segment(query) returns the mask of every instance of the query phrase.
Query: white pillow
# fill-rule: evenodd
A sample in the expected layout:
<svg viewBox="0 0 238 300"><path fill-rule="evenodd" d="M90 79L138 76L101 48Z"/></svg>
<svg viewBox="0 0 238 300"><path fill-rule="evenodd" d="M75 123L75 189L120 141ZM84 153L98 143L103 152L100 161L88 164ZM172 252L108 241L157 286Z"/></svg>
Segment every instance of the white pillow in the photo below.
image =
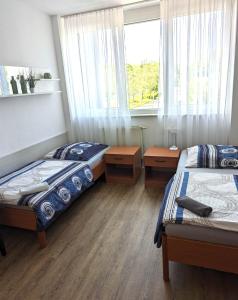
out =
<svg viewBox="0 0 238 300"><path fill-rule="evenodd" d="M187 149L187 158L185 166L187 168L196 168L199 166L197 165L198 159L198 152L199 148L197 144L196 146L195 146L188 148Z"/></svg>
<svg viewBox="0 0 238 300"><path fill-rule="evenodd" d="M52 159L54 155L58 148L57 148L53 150L48 153L43 157L46 159Z"/></svg>

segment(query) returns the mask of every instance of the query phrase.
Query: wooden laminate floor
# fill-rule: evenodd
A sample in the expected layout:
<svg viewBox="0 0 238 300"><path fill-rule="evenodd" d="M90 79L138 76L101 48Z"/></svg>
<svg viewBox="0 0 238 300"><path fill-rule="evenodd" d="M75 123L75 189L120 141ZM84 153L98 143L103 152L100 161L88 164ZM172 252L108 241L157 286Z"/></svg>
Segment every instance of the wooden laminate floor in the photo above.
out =
<svg viewBox="0 0 238 300"><path fill-rule="evenodd" d="M2 233L6 243L8 254L6 258L0 257L0 299L8 300L15 299L19 300L36 299L81 299L99 300L114 299L130 300L139 299L227 299L238 299L238 276L210 270L173 263L170 264L170 283L164 284L162 277L162 268L161 249L157 249L152 242L162 195L162 190L144 190L142 177L135 186L109 185L103 182L99 182L76 202L47 231L48 247L43 250L39 250L33 233L16 229L4 228Z"/></svg>

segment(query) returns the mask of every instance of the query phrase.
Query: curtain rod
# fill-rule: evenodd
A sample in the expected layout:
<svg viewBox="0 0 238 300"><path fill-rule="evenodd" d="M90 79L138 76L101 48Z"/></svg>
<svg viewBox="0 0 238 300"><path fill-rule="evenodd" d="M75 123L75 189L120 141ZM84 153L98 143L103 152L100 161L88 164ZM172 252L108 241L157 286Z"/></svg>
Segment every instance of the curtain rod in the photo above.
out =
<svg viewBox="0 0 238 300"><path fill-rule="evenodd" d="M80 14L84 14L92 12L101 11L107 9L111 9L119 7L124 7L136 5L141 4L148 3L152 2L151 3L155 2L153 3L159 3L159 0L140 0L142 1L137 1L132 3L116 5L115 6L111 6L98 9L93 9L85 11L72 13L70 14L60 15L60 17L66 17L75 15Z"/></svg>

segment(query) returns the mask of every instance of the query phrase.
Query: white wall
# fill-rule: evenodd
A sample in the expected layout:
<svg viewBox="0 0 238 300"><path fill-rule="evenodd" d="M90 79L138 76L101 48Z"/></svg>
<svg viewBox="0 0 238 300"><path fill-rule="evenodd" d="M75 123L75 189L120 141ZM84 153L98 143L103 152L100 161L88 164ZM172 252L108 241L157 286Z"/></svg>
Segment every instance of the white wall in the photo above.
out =
<svg viewBox="0 0 238 300"><path fill-rule="evenodd" d="M0 0L0 65L26 66L30 66L50 69L53 77L58 77L58 72L54 46L53 39L51 20L49 16L27 5L23 1L17 0ZM52 94L53 95L31 96L25 97L0 99L0 158L4 157L39 143L61 135L66 132L61 95L59 94ZM40 156L39 152L36 156Z"/></svg>
<svg viewBox="0 0 238 300"><path fill-rule="evenodd" d="M153 4L150 0L148 3L144 2L141 4L130 6L124 8L124 20L125 24L129 24L139 22L147 21L160 18L160 6L158 2Z"/></svg>

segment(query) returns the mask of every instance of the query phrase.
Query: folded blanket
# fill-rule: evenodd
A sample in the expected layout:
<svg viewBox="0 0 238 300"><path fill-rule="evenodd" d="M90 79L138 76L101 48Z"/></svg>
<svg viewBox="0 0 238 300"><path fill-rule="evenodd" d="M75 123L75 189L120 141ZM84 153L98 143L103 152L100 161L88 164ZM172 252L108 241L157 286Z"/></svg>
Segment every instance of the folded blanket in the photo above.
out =
<svg viewBox="0 0 238 300"><path fill-rule="evenodd" d="M198 145L188 148L187 149L188 155L186 163L186 168L216 168L214 169L220 168L224 168L238 169L238 146L226 145L214 145L206 144L204 145Z"/></svg>
<svg viewBox="0 0 238 300"><path fill-rule="evenodd" d="M69 160L78 161L87 161L108 147L108 145L92 142L91 142L85 141L87 142L82 142L64 145L48 153L45 157L45 158L50 159Z"/></svg>
<svg viewBox="0 0 238 300"><path fill-rule="evenodd" d="M9 190L4 189L0 189L0 202L9 201L13 200L16 201L20 200L20 199L22 196L19 191Z"/></svg>
<svg viewBox="0 0 238 300"><path fill-rule="evenodd" d="M181 196L183 197L178 197L174 200L177 202L179 206L189 210L194 213L202 217L208 217L209 215L212 211L212 207L206 205L191 198L187 196Z"/></svg>
<svg viewBox="0 0 238 300"><path fill-rule="evenodd" d="M49 186L47 182L43 182L43 183L36 184L25 187L18 190L14 189L2 188L0 188L0 201L7 201L16 200L16 201L20 200L22 196L29 195L37 193L44 191L47 191L49 188Z"/></svg>
<svg viewBox="0 0 238 300"><path fill-rule="evenodd" d="M37 193L44 191L47 191L49 188L49 186L47 182L41 182L43 183L36 184L26 187L20 189L20 193L23 197L23 195L27 195Z"/></svg>

